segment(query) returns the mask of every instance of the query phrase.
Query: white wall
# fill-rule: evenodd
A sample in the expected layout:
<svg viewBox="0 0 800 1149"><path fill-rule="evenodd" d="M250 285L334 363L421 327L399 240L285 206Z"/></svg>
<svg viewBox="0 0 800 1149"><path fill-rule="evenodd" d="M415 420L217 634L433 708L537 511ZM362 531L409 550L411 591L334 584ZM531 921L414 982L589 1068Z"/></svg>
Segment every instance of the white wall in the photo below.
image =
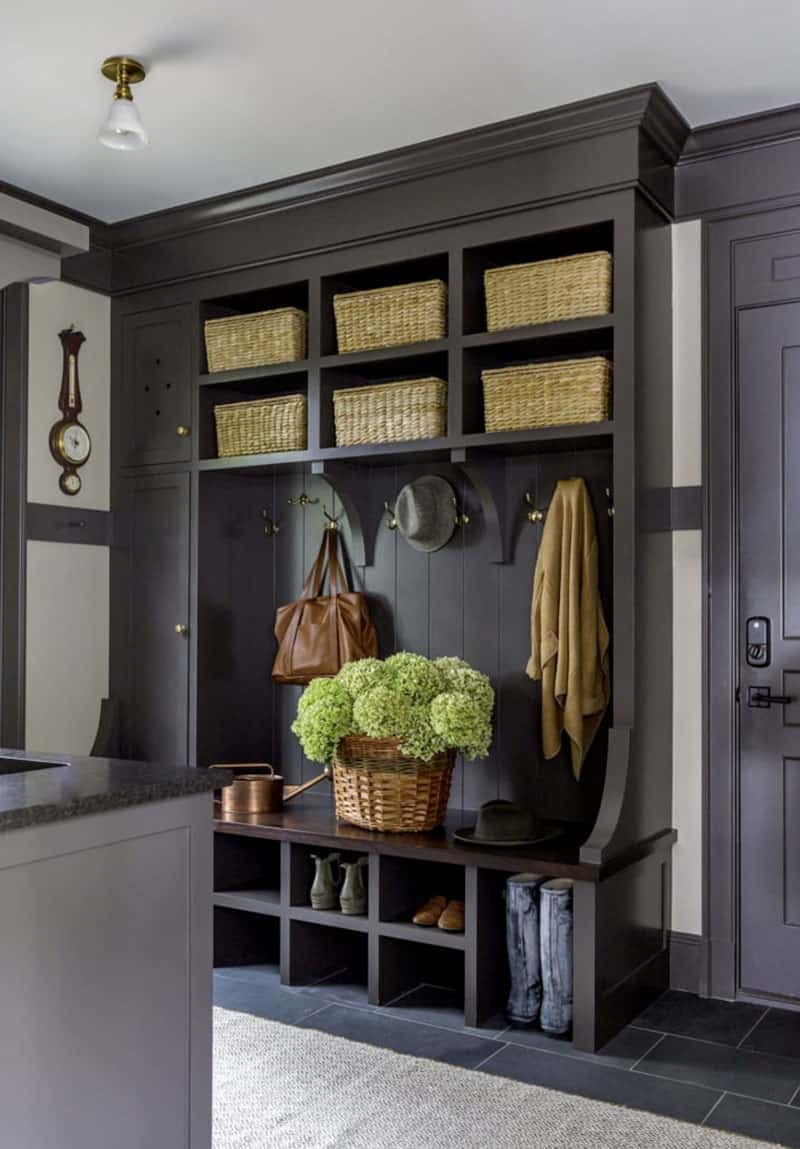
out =
<svg viewBox="0 0 800 1149"><path fill-rule="evenodd" d="M39 278L60 278L60 257L51 251L4 236L0 234L0 289L17 282L25 282Z"/></svg>
<svg viewBox="0 0 800 1149"><path fill-rule="evenodd" d="M701 530L673 532L674 619L673 623L674 661L673 704L673 823L679 834L674 852L672 926L675 931L693 934L702 933L702 536ZM702 269L701 227L699 220L673 225L673 485L694 486L702 484Z"/></svg>
<svg viewBox="0 0 800 1149"><path fill-rule="evenodd" d="M110 304L108 298L64 283L32 284L30 291L28 478L28 501L104 510L109 508L110 442L109 419L110 379ZM109 594L109 549L78 544L29 542L27 549L26 749L88 754L97 728L101 699L108 694ZM81 471L82 490L75 498L63 494L58 486L59 469L49 452L48 433L60 416L57 402L62 370L62 349L57 333L73 324L87 336L79 356L79 374L83 406L82 420L92 436L92 455Z"/></svg>

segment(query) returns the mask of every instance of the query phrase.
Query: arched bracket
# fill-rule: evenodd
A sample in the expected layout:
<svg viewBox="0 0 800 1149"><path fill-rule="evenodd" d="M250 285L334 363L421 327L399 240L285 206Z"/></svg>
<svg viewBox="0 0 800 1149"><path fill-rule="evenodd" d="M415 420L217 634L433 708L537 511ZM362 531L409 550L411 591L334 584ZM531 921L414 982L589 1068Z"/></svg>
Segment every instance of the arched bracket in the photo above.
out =
<svg viewBox="0 0 800 1149"><path fill-rule="evenodd" d="M504 458L487 456L477 459L470 457L467 449L461 448L451 451L451 462L468 480L473 487L480 501L486 528L493 540L492 562L498 564L511 562L513 555L515 516L509 509L506 487L506 468Z"/></svg>
<svg viewBox="0 0 800 1149"><path fill-rule="evenodd" d="M371 566L374 561L375 534L381 517L384 496L380 485L368 481L364 469L356 465L325 461L314 461L311 466L312 474L320 477L329 485L340 501L350 529L350 557L355 566Z"/></svg>
<svg viewBox="0 0 800 1149"><path fill-rule="evenodd" d="M602 800L595 825L589 838L580 849L580 861L600 865L607 859L620 823L623 804L627 788L630 763L632 731L629 727L612 727L609 732L605 785Z"/></svg>

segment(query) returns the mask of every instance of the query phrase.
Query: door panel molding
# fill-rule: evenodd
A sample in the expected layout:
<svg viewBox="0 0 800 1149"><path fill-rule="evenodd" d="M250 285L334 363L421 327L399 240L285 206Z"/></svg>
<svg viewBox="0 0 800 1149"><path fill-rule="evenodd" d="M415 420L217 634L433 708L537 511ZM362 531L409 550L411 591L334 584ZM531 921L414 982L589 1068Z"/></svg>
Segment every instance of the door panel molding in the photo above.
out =
<svg viewBox="0 0 800 1149"><path fill-rule="evenodd" d="M746 997L739 980L738 799L738 730L736 694L739 684L739 590L737 536L739 512L737 448L738 438L736 333L738 308L787 301L788 281L783 280L780 298L774 298L772 280L759 291L758 277L742 282L741 267L755 256L752 241L769 238L770 259L797 253L800 239L800 209L788 208L704 224L704 272L707 286L706 351L703 404L703 475L706 503L706 529L703 542L703 571L705 592L704 633L703 859L703 934L705 938L705 984L709 995L723 998Z"/></svg>

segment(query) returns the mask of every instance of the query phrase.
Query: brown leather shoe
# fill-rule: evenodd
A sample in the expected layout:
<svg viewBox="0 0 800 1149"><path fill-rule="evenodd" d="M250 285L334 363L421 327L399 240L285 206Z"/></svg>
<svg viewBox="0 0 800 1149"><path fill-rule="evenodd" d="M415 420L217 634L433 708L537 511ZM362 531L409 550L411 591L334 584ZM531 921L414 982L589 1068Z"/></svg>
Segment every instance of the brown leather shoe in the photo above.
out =
<svg viewBox="0 0 800 1149"><path fill-rule="evenodd" d="M447 904L447 899L443 896L438 895L430 897L427 902L417 910L412 919L413 923L418 926L429 927L434 926L438 923Z"/></svg>
<svg viewBox="0 0 800 1149"><path fill-rule="evenodd" d="M450 900L438 920L438 928L452 932L463 932L465 927L465 911L464 902L457 900Z"/></svg>

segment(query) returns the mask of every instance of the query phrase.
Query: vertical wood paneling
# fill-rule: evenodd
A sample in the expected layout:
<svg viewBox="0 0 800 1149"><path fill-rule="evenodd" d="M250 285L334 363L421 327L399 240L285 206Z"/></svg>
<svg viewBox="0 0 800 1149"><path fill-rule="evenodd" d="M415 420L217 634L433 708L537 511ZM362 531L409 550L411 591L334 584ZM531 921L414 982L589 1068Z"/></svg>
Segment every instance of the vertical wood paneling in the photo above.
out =
<svg viewBox="0 0 800 1149"><path fill-rule="evenodd" d="M395 600L395 643L397 651L406 650L428 655L430 646L430 597L431 557L416 550L398 537L396 555ZM398 489L413 476L406 468L398 472Z"/></svg>
<svg viewBox="0 0 800 1149"><path fill-rule="evenodd" d="M465 622L464 617L464 589L465 541L471 527L472 523L465 527L456 527L453 537L446 547L429 556L429 631L428 654L431 659L449 655L463 656ZM463 764L459 756L454 774L451 793L451 804L463 808ZM453 485L459 505L463 505L463 485Z"/></svg>
<svg viewBox="0 0 800 1149"><path fill-rule="evenodd" d="M525 527L518 532L514 562L500 567L500 662L497 686L498 700L498 744L500 760L500 797L531 805L540 810L547 806L546 795L540 794L534 784L541 752L538 725L538 684L534 684L525 673L531 647L530 617L533 576L542 527L529 525L525 519ZM506 483L506 503L510 511L521 505L527 490L540 499L537 483L538 465L536 460L515 459L508 464Z"/></svg>
<svg viewBox="0 0 800 1149"><path fill-rule="evenodd" d="M302 475L278 475L275 481L276 516L282 525L276 548L275 593L275 608L295 600L300 595L305 575L305 509L288 505L288 499L296 497L306 490L311 494ZM299 687L284 685L273 685L274 702L273 763L290 783L299 783L302 779L302 752L290 728L295 716L297 701L301 692ZM273 637L269 655L270 665L274 658L276 645Z"/></svg>
<svg viewBox="0 0 800 1149"><path fill-rule="evenodd" d="M463 487L464 508L471 521L464 538L463 565L463 658L497 683L500 663L500 567L492 562L492 542L484 521L478 498L468 482ZM499 796L501 769L497 717L495 713L493 742L489 759L464 763L463 782L463 805L465 809L474 809Z"/></svg>
<svg viewBox="0 0 800 1149"><path fill-rule="evenodd" d="M380 657L386 657L397 649L396 628L396 584L398 533L386 528L386 520L383 516L378 524L365 524L365 530L375 530L374 563L363 570L364 585L369 597L371 616L378 632ZM369 484L378 484L384 500L393 506L397 489L396 467L370 468L368 479Z"/></svg>

